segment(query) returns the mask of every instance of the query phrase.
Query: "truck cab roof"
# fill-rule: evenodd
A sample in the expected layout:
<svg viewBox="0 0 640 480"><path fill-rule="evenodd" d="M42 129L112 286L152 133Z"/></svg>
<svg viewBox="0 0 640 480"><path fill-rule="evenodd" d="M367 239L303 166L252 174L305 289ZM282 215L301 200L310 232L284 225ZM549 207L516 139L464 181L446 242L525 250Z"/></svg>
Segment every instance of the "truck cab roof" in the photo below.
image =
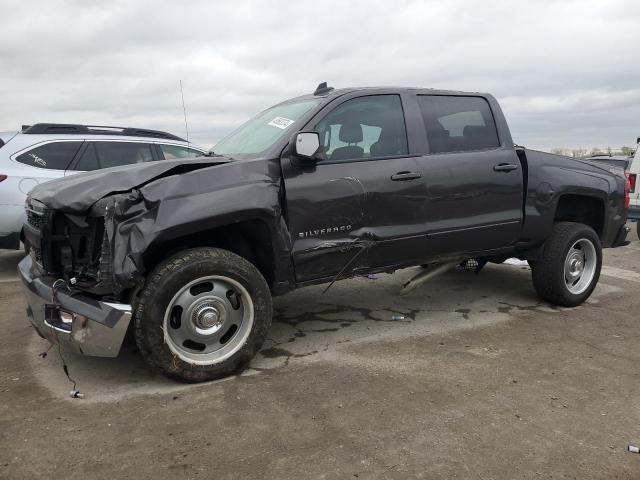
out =
<svg viewBox="0 0 640 480"><path fill-rule="evenodd" d="M329 87L322 89L320 84L314 93L307 94L289 99L280 103L286 103L290 102L316 98L325 98L329 100L351 93L360 92L369 94L392 93L400 94L405 93L419 94L440 95L469 96L477 96L492 97L488 93L438 89L422 87L390 86L352 87L347 87L336 89Z"/></svg>

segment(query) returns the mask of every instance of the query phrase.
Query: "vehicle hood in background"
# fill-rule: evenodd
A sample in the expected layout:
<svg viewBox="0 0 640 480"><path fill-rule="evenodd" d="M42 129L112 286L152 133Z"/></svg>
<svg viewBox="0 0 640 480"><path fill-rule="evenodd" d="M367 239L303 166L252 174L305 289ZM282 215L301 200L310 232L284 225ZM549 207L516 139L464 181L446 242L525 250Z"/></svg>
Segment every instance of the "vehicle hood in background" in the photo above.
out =
<svg viewBox="0 0 640 480"><path fill-rule="evenodd" d="M53 209L69 213L80 213L85 211L102 198L111 194L126 192L151 182L157 179L189 172L231 162L231 160L223 157L212 158L202 157L194 160L164 160L98 170L57 179L38 185L30 192L30 196Z"/></svg>

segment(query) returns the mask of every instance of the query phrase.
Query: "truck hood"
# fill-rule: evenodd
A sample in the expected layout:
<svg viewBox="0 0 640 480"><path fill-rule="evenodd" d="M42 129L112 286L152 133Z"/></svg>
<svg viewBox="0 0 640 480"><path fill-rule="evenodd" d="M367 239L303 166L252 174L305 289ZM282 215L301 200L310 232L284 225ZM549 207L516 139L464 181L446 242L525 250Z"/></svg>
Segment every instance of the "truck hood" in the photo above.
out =
<svg viewBox="0 0 640 480"><path fill-rule="evenodd" d="M164 160L98 170L56 179L36 186L30 193L30 197L43 203L50 208L69 213L80 213L89 209L95 202L108 195L126 192L162 178L189 172L231 162L229 158L219 157L212 158L202 157L191 160Z"/></svg>

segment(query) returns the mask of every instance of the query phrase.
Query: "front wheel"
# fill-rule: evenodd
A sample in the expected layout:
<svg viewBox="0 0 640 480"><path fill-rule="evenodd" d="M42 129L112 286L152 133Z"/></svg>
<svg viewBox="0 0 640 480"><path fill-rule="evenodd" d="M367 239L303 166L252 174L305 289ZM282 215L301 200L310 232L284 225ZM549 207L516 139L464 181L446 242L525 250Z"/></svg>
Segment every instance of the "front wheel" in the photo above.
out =
<svg viewBox="0 0 640 480"><path fill-rule="evenodd" d="M535 262L530 262L534 286L539 296L550 303L568 307L573 307L581 304L591 295L597 284L599 278L602 262L602 250L599 238L595 231L587 225L571 222L559 222L554 227L551 235L543 246L542 258Z"/></svg>
<svg viewBox="0 0 640 480"><path fill-rule="evenodd" d="M198 248L181 252L163 262L149 275L135 312L135 336L137 345L146 361L169 377L186 382L196 382L217 379L231 374L244 368L262 346L272 319L272 303L268 285L256 267L242 257L228 251L214 248Z"/></svg>

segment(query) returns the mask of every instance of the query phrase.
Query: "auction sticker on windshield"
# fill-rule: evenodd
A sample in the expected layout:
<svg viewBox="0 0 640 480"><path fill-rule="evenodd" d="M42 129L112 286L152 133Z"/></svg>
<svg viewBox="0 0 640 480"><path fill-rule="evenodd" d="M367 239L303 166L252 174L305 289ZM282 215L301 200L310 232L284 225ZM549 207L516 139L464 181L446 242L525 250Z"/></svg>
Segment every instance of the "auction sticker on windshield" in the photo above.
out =
<svg viewBox="0 0 640 480"><path fill-rule="evenodd" d="M284 117L276 117L267 124L269 125L284 130L294 123L294 120L288 119Z"/></svg>

